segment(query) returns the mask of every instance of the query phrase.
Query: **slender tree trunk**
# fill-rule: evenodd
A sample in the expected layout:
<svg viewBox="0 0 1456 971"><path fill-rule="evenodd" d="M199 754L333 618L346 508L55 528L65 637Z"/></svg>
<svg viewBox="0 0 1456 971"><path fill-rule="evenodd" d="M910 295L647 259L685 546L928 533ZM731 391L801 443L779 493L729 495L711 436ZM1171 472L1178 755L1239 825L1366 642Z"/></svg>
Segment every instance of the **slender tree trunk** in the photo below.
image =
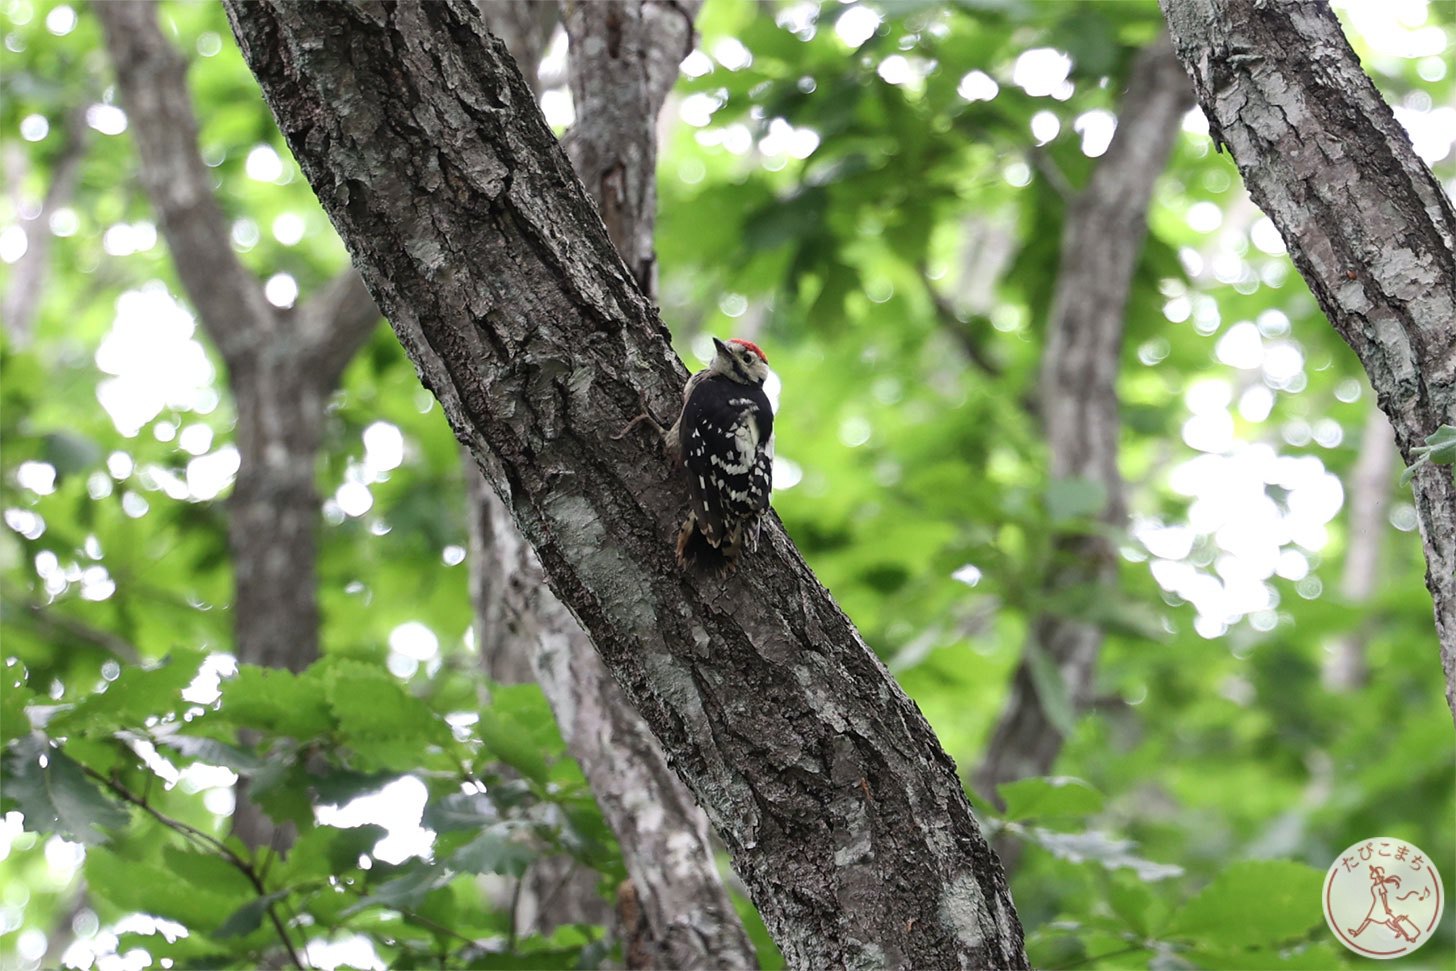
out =
<svg viewBox="0 0 1456 971"><path fill-rule="evenodd" d="M716 869L705 817L672 771L650 731L607 672L585 632L549 590L536 557L471 461L474 582L479 641L489 673L499 680L537 679L553 708L569 751L578 760L622 849L630 880L619 892L619 920L628 967L722 968L755 966L755 955ZM577 121L565 141L575 167L601 210L614 212L619 250L624 259L637 255L641 278L651 282L656 144L655 119L676 77L677 65L692 47L691 16L698 4L689 1L662 19L647 12L665 4L614 0L570 7L570 82L576 94ZM552 922L600 899L590 879L582 892L557 903ZM510 49L539 50L528 38L518 38ZM488 25L495 27L494 6L481 7ZM649 69L665 62L671 73ZM554 885L568 875L550 873ZM614 43L591 42L611 36Z"/></svg>
<svg viewBox="0 0 1456 971"><path fill-rule="evenodd" d="M1057 536L1043 597L1064 602L1059 610L1034 616L1026 646L976 779L977 790L995 801L996 785L1019 778L1047 774L1061 749L1066 718L1091 698L1103 627L1075 609L1106 601L1115 587L1118 561L1112 530L1124 527L1126 513L1118 464L1119 415L1116 382L1120 370L1126 301L1147 231L1146 215L1156 181L1164 168L1184 114L1192 105L1192 93L1166 37L1141 52L1129 79L1115 137L1086 186L1071 202L1064 226L1060 261L1040 379L1040 409L1051 455L1051 479L1099 490L1104 499L1096 519L1107 529Z"/></svg>
<svg viewBox="0 0 1456 971"><path fill-rule="evenodd" d="M1357 460L1348 484L1346 553L1339 594L1350 604L1364 604L1374 594L1380 575L1380 561L1389 527L1386 518L1396 480L1393 470L1397 455L1389 420L1379 408L1370 408L1362 434ZM1366 648L1375 618L1366 618L1358 627L1339 636L1331 646L1323 670L1324 682L1331 690L1348 692L1360 689L1367 680Z"/></svg>
<svg viewBox="0 0 1456 971"><path fill-rule="evenodd" d="M224 358L238 414L237 438L240 466L228 507L235 594L231 610L237 658L242 662L301 670L319 657L319 618L316 595L316 540L320 503L315 481L325 401L345 366L380 318L357 273L350 269L297 310L283 311L266 302L260 282L240 262L231 247L228 224L214 196L210 175L198 151L197 124L186 83L186 61L159 30L152 2L100 3L92 8L102 23L132 135L141 157L140 177L156 212L180 280L204 330ZM284 839L241 789L233 830L252 847Z"/></svg>
<svg viewBox="0 0 1456 971"><path fill-rule="evenodd" d="M0 319L14 347L22 346L29 341L44 296L49 275L52 232L48 222L57 210L69 204L78 181L88 139L85 119L86 103L70 108L64 119L60 152L51 169L51 181L34 216L30 218L21 217L21 225L26 234L27 246L25 253L10 270L10 284L0 302ZM16 211L24 212L20 203L20 175L24 170L24 158L20 155L17 166L21 173L6 172L16 196Z"/></svg>
<svg viewBox="0 0 1456 971"><path fill-rule="evenodd" d="M1160 0L1179 54L1191 77L1217 146L1231 151L1251 196L1278 228L1291 257L1333 327L1356 352L1392 426L1399 451L1409 464L1414 449L1443 424L1456 424L1456 211L1353 53L1332 10L1325 3L1267 3L1260 0ZM1427 463L1411 482L1425 552L1448 703L1456 718L1456 484L1450 467Z"/></svg>
<svg viewBox="0 0 1456 971"><path fill-rule="evenodd" d="M228 2L233 29L292 148L421 374L538 555L553 591L575 615L708 814L789 962L796 967L1026 967L1022 936L1001 869L975 822L955 771L924 720L809 571L775 519L735 577L686 576L674 566L671 539L686 510L686 493L653 444L610 437L637 411L640 387L663 418L676 407L686 376L655 313L624 264L501 43L484 32L473 6L457 1L392 7Z"/></svg>

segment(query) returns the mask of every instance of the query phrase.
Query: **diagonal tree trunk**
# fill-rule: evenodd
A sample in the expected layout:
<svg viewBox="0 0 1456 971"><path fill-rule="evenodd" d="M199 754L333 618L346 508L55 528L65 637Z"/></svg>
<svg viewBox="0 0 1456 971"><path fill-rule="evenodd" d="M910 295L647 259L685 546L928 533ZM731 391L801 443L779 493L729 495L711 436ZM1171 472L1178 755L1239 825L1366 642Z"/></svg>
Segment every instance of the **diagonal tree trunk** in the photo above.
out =
<svg viewBox="0 0 1456 971"><path fill-rule="evenodd" d="M497 37L501 38L537 98L543 93L539 72L540 64L560 19L558 0L475 0L483 20Z"/></svg>
<svg viewBox="0 0 1456 971"><path fill-rule="evenodd" d="M1130 76L1114 139L1085 187L1072 201L1064 225L1060 261L1040 379L1040 406L1050 453L1052 481L1083 481L1103 494L1099 531L1056 537L1044 597L1080 595L1089 603L1105 599L1117 580L1117 554L1112 531L1124 527L1126 515L1118 458L1119 419L1116 383L1120 368L1126 302L1147 229L1146 216L1155 183L1164 168L1192 93L1165 36L1141 52ZM1064 609L1060 612L1044 612L1035 617L1012 686L975 779L977 790L993 801L998 784L1048 772L1065 742L1051 706L1074 711L1089 700L1104 634L1101 625ZM1060 691L1062 698L1043 698L1047 691Z"/></svg>
<svg viewBox="0 0 1456 971"><path fill-rule="evenodd" d="M776 520L735 577L705 578L681 574L673 562L671 538L686 508L685 490L651 446L610 438L635 412L640 387L664 417L675 405L687 376L660 322L617 253L502 44L486 35L472 6L457 1L392 7L228 2L234 31L291 146L421 373L537 553L552 588L588 631L604 661L708 813L788 961L795 967L1026 967L1022 935L1000 866L978 829L954 769L926 723L801 560Z"/></svg>
<svg viewBox="0 0 1456 971"><path fill-rule="evenodd" d="M1279 230L1292 259L1335 330L1353 348L1367 372L1404 460L1443 424L1456 425L1456 210L1358 62L1333 11L1325 3L1267 3L1260 0L1160 0L1180 58L1191 76L1217 146L1229 149L1253 198ZM1449 704L1456 718L1456 484L1450 467L1425 463L1412 481Z"/></svg>
<svg viewBox="0 0 1456 971"><path fill-rule="evenodd" d="M231 609L237 658L242 662L301 670L318 658L319 617L316 596L316 534L321 504L314 479L327 399L347 363L377 324L380 315L357 273L350 268L295 311L281 310L266 302L261 285L231 249L228 224L213 194L211 176L198 151L197 124L186 83L186 61L160 31L152 2L100 3L92 8L102 23L129 125L141 158L140 178L157 214L179 278L203 328L226 363L238 415L236 441L241 463L228 507L235 594ZM251 846L266 845L277 835L267 817L241 796L233 830Z"/></svg>
<svg viewBox="0 0 1456 971"><path fill-rule="evenodd" d="M622 849L630 880L619 893L624 952L629 967L753 967L756 957L716 869L703 814L671 770L651 733L607 672L585 632L549 590L536 557L471 459L473 588L481 653L491 676L504 681L538 680L553 708L570 753L578 760ZM656 142L655 119L675 80L677 64L691 49L694 3L680 4L665 18L651 13L664 3L614 0L570 6L567 26L571 42L570 77L578 117L565 142L577 172L602 211L614 214L613 236L624 259L635 258L643 280L652 281ZM578 919L583 904L598 899L591 879L582 894L558 901L555 914L543 914L551 923ZM512 49L528 57L541 46L519 31ZM569 880L569 873L536 874L552 885ZM481 6L488 24L495 25L496 5ZM670 64L671 72L653 69L653 65ZM614 43L592 43L610 36Z"/></svg>

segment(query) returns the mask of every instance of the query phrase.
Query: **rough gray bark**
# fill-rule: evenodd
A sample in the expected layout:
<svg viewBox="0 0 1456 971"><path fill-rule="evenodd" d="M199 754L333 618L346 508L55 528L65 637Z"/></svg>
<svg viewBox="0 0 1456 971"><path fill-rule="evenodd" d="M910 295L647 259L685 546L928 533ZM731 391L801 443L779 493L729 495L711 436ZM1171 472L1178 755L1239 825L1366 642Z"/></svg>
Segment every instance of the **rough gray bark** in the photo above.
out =
<svg viewBox="0 0 1456 971"><path fill-rule="evenodd" d="M186 83L186 61L159 30L152 2L100 3L91 8L102 23L132 135L141 157L140 179L154 207L178 275L205 331L226 363L238 417L235 437L241 463L228 507L235 594L231 608L237 658L242 662L301 670L317 658L319 618L316 597L316 533L321 505L314 478L327 398L343 368L377 323L380 315L357 273L350 269L295 311L279 310L266 301L261 285L231 250L229 225L213 194L211 177L199 153L196 121ZM252 846L272 839L269 820L243 799L234 818L235 831Z"/></svg>
<svg viewBox="0 0 1456 971"><path fill-rule="evenodd" d="M494 33L504 41L513 59L538 98L542 93L539 66L559 19L559 4L554 0L476 0L479 11Z"/></svg>
<svg viewBox="0 0 1456 971"><path fill-rule="evenodd" d="M1160 0L1180 57L1189 72L1217 145L1230 151L1253 198L1279 230L1292 259L1336 331L1356 352L1394 429L1397 445L1404 459L1441 425L1456 422L1456 211L1353 53L1332 10L1324 3L1266 3L1259 0ZM1456 718L1456 486L1450 468L1426 463L1412 483L1427 565L1448 702Z"/></svg>
<svg viewBox="0 0 1456 971"><path fill-rule="evenodd" d="M595 797L620 844L631 881L621 892L631 903L631 913L622 913L626 966L636 968L739 968L756 966L756 957L715 868L704 816L667 763L649 728L622 694L578 623L547 587L537 558L523 541L504 506L487 485L475 498L478 517L488 518L492 536L487 567L498 601L491 613L498 619L498 643L482 643L482 650L498 650L513 665L524 659L552 705L568 749L581 765ZM632 927L632 916L640 917L640 926Z"/></svg>
<svg viewBox="0 0 1456 971"><path fill-rule="evenodd" d="M637 412L640 387L663 418L675 409L686 375L664 328L617 253L502 44L485 33L472 6L456 1L391 7L227 2L232 26L288 141L421 374L540 558L553 591L568 605L711 819L789 962L796 967L1026 967L1022 936L1001 869L976 825L954 769L929 727L804 564L776 520L734 578L684 576L674 565L671 539L686 509L686 492L651 443L610 438Z"/></svg>
<svg viewBox="0 0 1456 971"><path fill-rule="evenodd" d="M652 734L607 672L585 632L548 588L536 557L470 459L473 590L479 646L489 674L500 681L538 680L551 704L569 751L582 767L598 803L620 844L631 882L621 895L623 947L628 967L719 968L755 966L755 955L717 872L703 814L668 765ZM593 4L586 15L575 5L570 70L572 89L585 92L566 145L579 174L588 162L617 176L582 180L600 207L616 205L623 239L650 265L655 208L650 192L640 207L625 208L603 196L626 184L652 186L656 152L655 119L691 46L691 9L662 21L643 11L663 4L615 1ZM585 893L558 894L550 923L577 919L572 912L601 902L592 879L586 880ZM594 33L580 34L584 20L597 21L598 37L616 31L613 43L591 43ZM568 878L567 873L533 874L555 887ZM488 26L496 27L497 4L481 5ZM506 36L518 65L533 75L530 61L523 62ZM672 73L648 71L649 64L671 64ZM540 49L518 40L528 56ZM626 123L636 112L647 124Z"/></svg>
<svg viewBox="0 0 1456 971"><path fill-rule="evenodd" d="M467 488L467 517L473 626L484 673L494 682L504 684L536 682L532 656L555 631L551 618L534 613L535 587L544 582L525 543L467 449L461 451ZM501 897L509 897L515 934L547 933L565 924L594 924L612 928L615 922L613 910L598 888L598 874L565 855L538 857L514 883L501 885ZM568 703L575 686L554 686L542 681L541 686L555 713L561 703ZM585 767L584 756L601 744L600 738L587 744L587 753L579 752L561 716L557 720L569 752Z"/></svg>
<svg viewBox="0 0 1456 971"><path fill-rule="evenodd" d="M1381 555L1389 528L1386 518L1396 480L1393 472L1397 454L1389 421L1378 408L1371 408L1363 430L1356 464L1347 483L1347 540L1344 566L1340 582L1340 595L1350 604L1363 604L1374 594L1379 576ZM1357 690L1365 683L1368 673L1365 654L1374 618L1367 618L1357 628L1340 636L1331 647L1323 669L1323 681L1331 690L1345 692Z"/></svg>
<svg viewBox="0 0 1456 971"><path fill-rule="evenodd" d="M1146 216L1155 183L1163 169L1193 94L1165 36L1140 53L1129 78L1115 137L1083 190L1072 199L1064 224L1060 262L1040 376L1040 409L1050 454L1052 480L1086 480L1101 489L1106 499L1097 518L1106 530L1057 536L1043 594L1048 599L1073 595L1088 604L1105 600L1117 579L1117 557L1113 529L1122 528L1126 515L1118 458L1119 416L1116 382L1120 369L1126 301L1147 230ZM1060 612L1044 612L1035 617L1007 699L975 778L977 790L994 801L997 784L1047 773L1065 742L1035 684L1032 652L1039 652L1059 674L1070 706L1078 709L1089 701L1103 636L1102 625L1074 614L1068 602Z"/></svg>

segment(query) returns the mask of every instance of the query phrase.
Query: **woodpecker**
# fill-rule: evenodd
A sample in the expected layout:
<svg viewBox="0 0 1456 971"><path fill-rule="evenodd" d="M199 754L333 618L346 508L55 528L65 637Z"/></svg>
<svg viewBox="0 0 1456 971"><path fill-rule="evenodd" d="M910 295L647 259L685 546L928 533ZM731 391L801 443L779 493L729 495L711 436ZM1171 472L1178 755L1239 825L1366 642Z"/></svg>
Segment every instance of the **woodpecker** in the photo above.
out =
<svg viewBox="0 0 1456 971"><path fill-rule="evenodd" d="M639 416L616 437L620 438L640 420L656 425L674 462L686 466L692 502L689 514L679 530L676 542L677 561L682 568L701 567L711 571L734 570L746 536L756 542L761 513L769 506L772 476L774 414L763 387L769 371L766 356L756 344L739 338L723 342L714 337L715 355L708 368L693 375L685 388L683 410L672 428L664 432L649 416Z"/></svg>

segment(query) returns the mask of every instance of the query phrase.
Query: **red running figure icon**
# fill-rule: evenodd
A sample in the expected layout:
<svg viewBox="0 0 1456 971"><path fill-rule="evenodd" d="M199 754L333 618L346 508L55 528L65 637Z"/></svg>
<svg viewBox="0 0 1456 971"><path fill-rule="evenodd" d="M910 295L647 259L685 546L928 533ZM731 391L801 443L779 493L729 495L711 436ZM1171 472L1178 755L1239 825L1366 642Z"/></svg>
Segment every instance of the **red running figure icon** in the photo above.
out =
<svg viewBox="0 0 1456 971"><path fill-rule="evenodd" d="M1399 876L1387 875L1381 866L1370 866L1372 902L1368 913L1358 928L1347 929L1352 937L1358 937L1372 923L1384 926L1401 939L1413 943L1420 937L1420 931L1407 914L1394 911L1391 906L1390 894L1400 888L1401 882ZM1414 897L1424 901L1429 895L1429 889L1420 892L1413 890L1397 898L1398 902Z"/></svg>

